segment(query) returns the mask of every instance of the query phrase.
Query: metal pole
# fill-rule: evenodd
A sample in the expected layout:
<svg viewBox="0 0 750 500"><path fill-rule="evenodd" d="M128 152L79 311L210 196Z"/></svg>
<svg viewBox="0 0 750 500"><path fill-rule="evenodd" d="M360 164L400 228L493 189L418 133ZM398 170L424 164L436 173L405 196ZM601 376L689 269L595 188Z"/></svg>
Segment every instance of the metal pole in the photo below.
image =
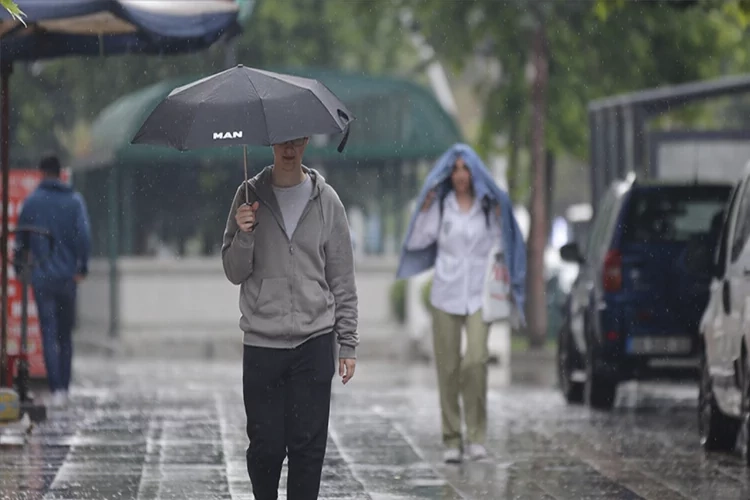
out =
<svg viewBox="0 0 750 500"><path fill-rule="evenodd" d="M608 189L613 180L617 178L618 147L616 125L616 108L609 107L604 117L606 136L606 147L607 159L606 164L605 191Z"/></svg>
<svg viewBox="0 0 750 500"><path fill-rule="evenodd" d="M20 343L19 351L22 356L18 368L18 377L21 381L18 385L19 393L19 397L22 402L28 401L29 366L28 351L28 291L31 273L32 257L30 248L31 234L25 233L28 242L24 247L23 255L20 256L22 263L20 284L21 288L21 320ZM16 233L16 238L25 236Z"/></svg>
<svg viewBox="0 0 750 500"><path fill-rule="evenodd" d="M602 159L603 143L600 125L600 110L590 110L589 115L590 139L590 157L589 161L590 165L591 201L592 210L595 214L602 192L600 179L602 178L604 165Z"/></svg>
<svg viewBox="0 0 750 500"><path fill-rule="evenodd" d="M0 65L0 161L2 172L2 225L0 237L1 255L0 264L2 268L0 272L0 294L2 298L0 308L0 378L4 378L8 361L7 356L8 326L8 270L9 192L9 124L9 79L12 72L12 63L2 61ZM11 381L1 380L0 386L9 386Z"/></svg>
<svg viewBox="0 0 750 500"><path fill-rule="evenodd" d="M625 173L636 172L634 151L635 153L635 140L634 135L635 131L633 107L630 105L624 105L622 109L623 113L622 120L624 139L624 150L623 148L624 157Z"/></svg>
<svg viewBox="0 0 750 500"><path fill-rule="evenodd" d="M109 275L109 334L110 338L114 338L118 336L119 318L119 272L118 268L119 246L119 220L120 216L119 201L119 164L115 162L110 168L109 175L107 182L108 186L108 253Z"/></svg>
<svg viewBox="0 0 750 500"><path fill-rule="evenodd" d="M625 109L618 106L613 109L613 116L616 140L616 148L617 152L616 163L616 178L621 179L625 179L628 169L626 163L626 157L627 155L625 151L627 147L626 138L625 121L624 117Z"/></svg>
<svg viewBox="0 0 750 500"><path fill-rule="evenodd" d="M134 187L134 175L135 167L123 165L120 178L122 205L121 211L122 221L122 241L121 250L123 255L134 255L134 205L133 198L135 190Z"/></svg>
<svg viewBox="0 0 750 500"><path fill-rule="evenodd" d="M596 129L596 111L589 109L589 181L590 185L589 188L591 195L591 206L592 210L596 211L596 203L599 197L599 191L596 178L597 176L598 163L597 150L599 137L599 133Z"/></svg>
<svg viewBox="0 0 750 500"><path fill-rule="evenodd" d="M640 177L648 177L648 162L644 153L646 152L645 145L646 137L644 132L645 130L645 115L643 110L640 106L633 109L633 161L634 169Z"/></svg>

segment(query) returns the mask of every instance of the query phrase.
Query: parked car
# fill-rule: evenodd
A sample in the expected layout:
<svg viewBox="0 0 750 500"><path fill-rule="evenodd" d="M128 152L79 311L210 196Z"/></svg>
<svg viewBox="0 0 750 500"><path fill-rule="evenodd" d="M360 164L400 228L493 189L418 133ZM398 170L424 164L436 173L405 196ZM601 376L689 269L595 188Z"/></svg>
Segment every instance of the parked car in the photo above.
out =
<svg viewBox="0 0 750 500"><path fill-rule="evenodd" d="M718 236L711 234L711 223L726 205L733 186L722 184L672 184L661 182L642 183L632 178L613 184L603 196L590 230L584 250L575 243L569 243L560 249L562 259L579 263L581 267L565 306L565 320L559 334L558 349L558 368L560 388L569 403L585 402L593 408L608 410L613 407L618 384L627 380L672 379L698 378L699 324L709 296L711 257Z"/></svg>
<svg viewBox="0 0 750 500"><path fill-rule="evenodd" d="M747 242L750 236L750 163L741 179L736 185L726 210L726 216L717 222L720 237L715 256L710 287L710 298L700 325L701 355L700 359L699 422L700 441L705 450L731 451L738 442L746 461L750 466L750 358L747 353L750 342L750 247Z"/></svg>

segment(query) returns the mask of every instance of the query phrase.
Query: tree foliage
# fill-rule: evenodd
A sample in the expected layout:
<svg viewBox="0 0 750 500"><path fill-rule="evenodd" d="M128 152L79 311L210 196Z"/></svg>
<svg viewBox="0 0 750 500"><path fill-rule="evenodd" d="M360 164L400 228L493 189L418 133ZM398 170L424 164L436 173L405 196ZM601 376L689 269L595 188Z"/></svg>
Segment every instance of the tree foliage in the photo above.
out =
<svg viewBox="0 0 750 500"><path fill-rule="evenodd" d="M547 143L551 151L570 153L583 159L587 153L587 102L599 97L661 85L681 83L750 69L750 51L744 37L750 12L750 1L676 1L598 0L594 2L572 2L553 0L535 2L536 9L530 9L530 3L517 0L481 0L461 2L445 2L441 0L403 0L398 7L412 9L422 30L441 58L456 69L465 68L478 54L498 59L503 69L501 81L491 89L485 107L484 122L479 139L480 147L491 148L494 134L507 133L516 122L528 128L529 86L528 70L531 32L535 22L541 18L546 25L550 51L550 70Z"/></svg>

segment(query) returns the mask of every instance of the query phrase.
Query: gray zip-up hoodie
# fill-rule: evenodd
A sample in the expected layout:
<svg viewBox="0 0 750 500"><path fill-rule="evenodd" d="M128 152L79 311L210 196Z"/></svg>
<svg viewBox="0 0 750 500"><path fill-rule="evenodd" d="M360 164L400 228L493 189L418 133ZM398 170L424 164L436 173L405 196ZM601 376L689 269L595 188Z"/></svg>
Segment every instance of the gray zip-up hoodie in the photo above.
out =
<svg viewBox="0 0 750 500"><path fill-rule="evenodd" d="M312 194L291 237L286 234L282 215L271 185L271 166L248 181L250 192L250 203L259 202L256 218L258 224L250 234L240 231L235 219L236 210L245 200L244 182L237 190L227 219L222 248L223 267L228 280L240 287L240 327L244 333L244 345L274 348L293 348L310 339L334 331L339 345L339 358L354 358L358 343L357 322L357 298L351 240L345 210L336 192L317 171L303 167L313 182Z"/></svg>

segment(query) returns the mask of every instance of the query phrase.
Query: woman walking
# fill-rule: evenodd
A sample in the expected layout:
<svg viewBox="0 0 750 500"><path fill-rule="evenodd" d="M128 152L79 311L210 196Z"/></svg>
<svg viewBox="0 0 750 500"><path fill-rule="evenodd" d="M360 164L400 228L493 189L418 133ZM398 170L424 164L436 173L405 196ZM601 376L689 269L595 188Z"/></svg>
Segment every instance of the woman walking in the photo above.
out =
<svg viewBox="0 0 750 500"><path fill-rule="evenodd" d="M444 154L430 173L420 196L418 212L413 216L405 241L398 275L405 278L435 266L431 295L433 322L433 344L440 398L444 460L449 463L461 462L465 453L472 461L486 457L488 350L489 324L484 321L482 311L485 276L489 255L499 245L503 250L510 276L513 303L522 321L525 273L525 246L507 194L498 187L475 152L465 145L457 144ZM464 419L467 430L466 441L462 433L460 400L463 401ZM461 334L466 329L466 354L461 357Z"/></svg>

